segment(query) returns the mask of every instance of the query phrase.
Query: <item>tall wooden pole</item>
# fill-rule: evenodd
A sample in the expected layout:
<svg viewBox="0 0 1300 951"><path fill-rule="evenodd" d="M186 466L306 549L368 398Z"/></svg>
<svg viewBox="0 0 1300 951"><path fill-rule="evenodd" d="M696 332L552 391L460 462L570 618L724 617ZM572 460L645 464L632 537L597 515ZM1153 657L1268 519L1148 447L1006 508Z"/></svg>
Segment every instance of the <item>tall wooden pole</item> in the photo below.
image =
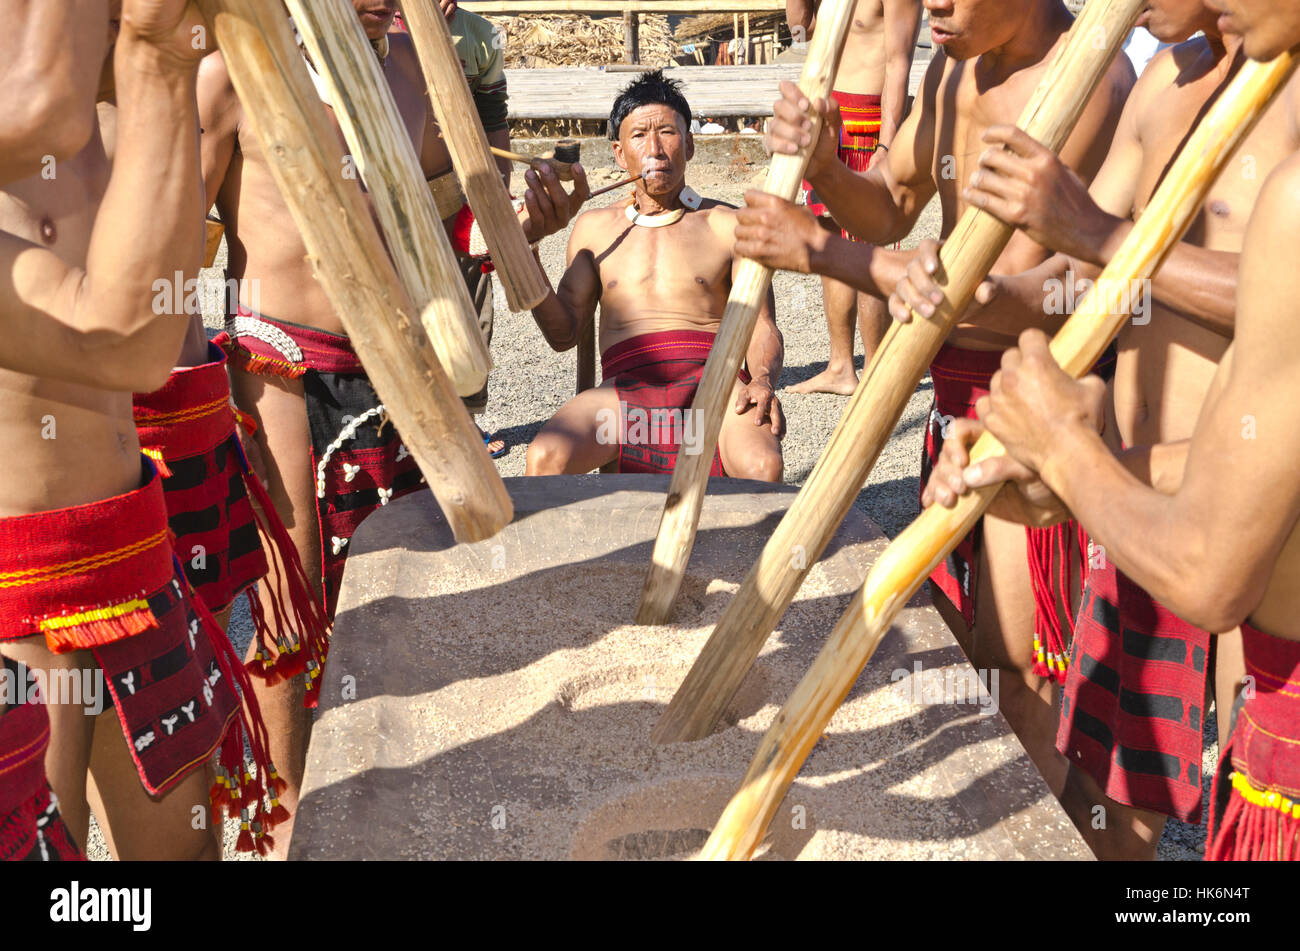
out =
<svg viewBox="0 0 1300 951"><path fill-rule="evenodd" d="M690 411L704 424L704 440L699 454L679 453L635 621L640 624L658 624L666 620L682 581L694 540L713 456L732 389L772 278L772 270L751 259L740 260L725 310ZM828 0L818 8L818 27L812 38L798 86L810 100L829 96L856 0ZM802 180L811 149L803 149L796 155L773 155L763 190L792 201ZM815 143L820 126L816 122L810 139Z"/></svg>
<svg viewBox="0 0 1300 951"><path fill-rule="evenodd" d="M420 162L377 59L351 4L344 0L287 0L287 5L334 105L334 112L357 168L368 190L390 254L403 285L421 315L440 362L462 397L481 391L491 367L489 351L478 325L478 318L421 169Z"/></svg>
<svg viewBox="0 0 1300 951"><path fill-rule="evenodd" d="M417 462L458 540L473 541L491 537L512 519L511 501L478 433L439 362L421 324L419 312L403 288L374 223L358 182L343 176L345 153L315 91L282 7L264 0L197 0L211 24L236 89L290 213L303 236L314 271L339 316L379 396Z"/></svg>
<svg viewBox="0 0 1300 951"><path fill-rule="evenodd" d="M526 239L493 156L466 81L446 20L433 0L403 0L399 5L418 55L438 122L456 171L492 257L508 305L512 311L530 310L549 295L550 287Z"/></svg>
<svg viewBox="0 0 1300 951"><path fill-rule="evenodd" d="M811 667L765 734L739 792L731 799L700 857L742 859L751 856L799 769L900 610L928 576L970 530L1002 486L998 484L967 493L952 510L932 505L883 552ZM1297 61L1289 53L1268 64L1247 63L1198 126L1112 262L1052 342L1051 353L1068 373L1077 378L1086 374L1127 321L1131 282L1152 277L1200 211L1214 181L1294 70ZM987 433L972 450L972 463L1003 453L1003 448Z"/></svg>
<svg viewBox="0 0 1300 951"><path fill-rule="evenodd" d="M736 594L654 730L655 740L665 742L706 737L794 596L811 565L818 560L849 509L930 362L1011 237L1014 229L973 207L964 214L942 248L939 281L946 298L930 319L918 315L908 324L893 324L859 383L823 455ZM1087 6L1017 122L1021 129L1053 151L1059 151L1145 4L1143 0L1095 0Z"/></svg>

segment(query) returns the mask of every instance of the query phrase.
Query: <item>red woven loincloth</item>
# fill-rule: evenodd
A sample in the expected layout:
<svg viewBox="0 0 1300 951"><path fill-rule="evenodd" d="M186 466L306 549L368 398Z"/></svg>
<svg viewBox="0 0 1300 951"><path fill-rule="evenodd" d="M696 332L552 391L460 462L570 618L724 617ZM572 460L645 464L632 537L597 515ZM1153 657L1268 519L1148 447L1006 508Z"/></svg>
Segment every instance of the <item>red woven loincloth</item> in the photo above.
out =
<svg viewBox="0 0 1300 951"><path fill-rule="evenodd" d="M90 650L103 674L143 787L152 796L162 795L221 748L219 775L232 777L224 786L235 789L236 813L245 809L263 832L275 823L262 801L266 783L277 780L266 752L266 733L244 669L224 633L198 599L192 598L171 546L161 479L147 457L142 456L142 487L117 497L58 510L0 519L0 638L11 639L41 634L52 651ZM251 777L244 763L244 739L250 743L259 776ZM218 805L232 798L214 788ZM250 836L244 836L240 848L255 848ZM251 715L244 719L241 692Z"/></svg>
<svg viewBox="0 0 1300 951"><path fill-rule="evenodd" d="M882 121L881 97L877 95L867 95L833 91L832 96L839 104L842 122L838 152L839 159L852 171L860 173L868 170L871 159L879 147L879 138ZM829 217L829 211L809 182L803 181L802 187L806 205L813 214L819 217ZM842 230L842 235L849 240L858 240L854 235Z"/></svg>
<svg viewBox="0 0 1300 951"><path fill-rule="evenodd" d="M413 456L407 451L386 413L347 337L257 315L240 306L237 320L227 323L232 365L249 372L303 379L314 467L323 572L323 590L328 616L333 618L347 554L346 544L366 516L388 502L418 489L425 483Z"/></svg>
<svg viewBox="0 0 1300 951"><path fill-rule="evenodd" d="M1064 691L1056 746L1069 762L1087 772L1112 800L1196 823L1201 819L1202 725L1210 636L1167 610L1102 556L1090 565L1075 626L1072 655Z"/></svg>
<svg viewBox="0 0 1300 951"><path fill-rule="evenodd" d="M1072 619L1057 605L1057 592L1068 592L1062 600L1069 605L1068 588L1077 551L1080 566L1085 556L1082 534L1073 520L1046 529L1026 528L1028 559L1035 600L1034 669L1039 675L1064 682ZM930 367L934 396L929 416L922 459L920 489L922 493L938 460L947 424L959 418L976 419L975 405L979 398L988 394L992 377L1000 368L1002 353L957 348L944 344ZM975 623L975 598L983 519L929 578L960 611L968 627ZM1094 368L1094 372L1113 371L1115 352L1111 347Z"/></svg>
<svg viewBox="0 0 1300 951"><path fill-rule="evenodd" d="M602 379L613 380L620 399L619 472L672 473L683 441L703 440L703 424L695 425L690 409L714 340L714 334L701 331L667 331L636 336L610 347L602 356ZM719 453L715 446L710 476L725 476ZM750 376L742 369L739 376L747 384Z"/></svg>
<svg viewBox="0 0 1300 951"><path fill-rule="evenodd" d="M57 802L46 779L44 760L50 737L49 719L44 703L11 699L5 704L4 691L0 691L0 766L0 861L74 861L85 860L58 813ZM26 683L27 669L6 657L0 672L4 673L12 690L30 698L28 687L17 684L20 678Z"/></svg>
<svg viewBox="0 0 1300 951"><path fill-rule="evenodd" d="M174 370L165 386L150 394L134 394L134 415L142 449L159 466L176 550L192 587L212 613L221 613L239 595L267 573L268 567L245 482L246 467L236 432L236 420L231 407L225 354L213 346L212 363Z"/></svg>
<svg viewBox="0 0 1300 951"><path fill-rule="evenodd" d="M249 671L271 682L322 667L328 647L328 629L323 607L304 575L297 552L264 488L250 470L237 434L224 351L210 344L212 363L174 371L165 386L151 394L135 394L135 418L142 448L160 467L174 545L191 586L214 615L226 609L240 592L247 592L259 644L259 657L249 663ZM272 616L287 621L273 631L251 588L267 572L268 566L259 531L269 539L288 594L275 584L267 584ZM308 674L306 705L316 706L319 681Z"/></svg>
<svg viewBox="0 0 1300 951"><path fill-rule="evenodd" d="M1206 854L1207 860L1300 860L1300 642L1273 637L1243 623L1242 634L1247 675L1253 679L1241 695L1230 740L1223 752L1214 785L1213 803Z"/></svg>

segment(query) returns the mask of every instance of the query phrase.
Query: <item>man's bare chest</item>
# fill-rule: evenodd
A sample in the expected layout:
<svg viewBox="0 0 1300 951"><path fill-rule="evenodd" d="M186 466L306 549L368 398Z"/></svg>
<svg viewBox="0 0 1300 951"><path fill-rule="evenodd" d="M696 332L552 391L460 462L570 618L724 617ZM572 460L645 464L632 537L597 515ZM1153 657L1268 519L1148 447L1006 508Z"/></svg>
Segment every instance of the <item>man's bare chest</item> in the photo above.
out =
<svg viewBox="0 0 1300 951"><path fill-rule="evenodd" d="M40 174L0 189L0 229L52 251L71 264L80 265L85 261L95 220L106 189L110 168L98 136L94 136L84 150L75 157L61 162L49 157Z"/></svg>
<svg viewBox="0 0 1300 951"><path fill-rule="evenodd" d="M687 219L660 229L628 224L620 230L608 253L599 257L600 278L605 297L650 292L688 295L726 293L730 286L731 255L705 221Z"/></svg>

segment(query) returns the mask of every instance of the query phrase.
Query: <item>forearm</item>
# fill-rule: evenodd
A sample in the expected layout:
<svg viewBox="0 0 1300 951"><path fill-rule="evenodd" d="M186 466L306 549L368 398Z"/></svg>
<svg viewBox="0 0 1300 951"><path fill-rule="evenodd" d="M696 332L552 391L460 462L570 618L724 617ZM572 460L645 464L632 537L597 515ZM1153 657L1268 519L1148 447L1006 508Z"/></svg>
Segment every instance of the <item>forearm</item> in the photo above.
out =
<svg viewBox="0 0 1300 951"><path fill-rule="evenodd" d="M766 383L775 391L783 366L784 355L783 338L774 322L760 321L747 349L745 366L753 380Z"/></svg>
<svg viewBox="0 0 1300 951"><path fill-rule="evenodd" d="M823 249L810 255L810 263L812 272L832 279L886 301L904 276L912 253L884 249L861 242L855 242L834 234L828 234Z"/></svg>
<svg viewBox="0 0 1300 951"><path fill-rule="evenodd" d="M1066 291L1076 281L1088 276L1075 270L1077 263L1063 255L1055 255L1038 267L1017 275L993 277L997 285L996 297L988 304L980 306L970 314L970 322L983 329L1009 336L1016 336L1025 329L1038 328L1053 336L1067 318L1068 295Z"/></svg>
<svg viewBox="0 0 1300 951"><path fill-rule="evenodd" d="M165 333L174 335L178 352L188 319L174 304L187 298L185 282L196 278L202 261L204 198L199 171L199 138L193 70L164 64L153 49L124 33L116 49L116 70L119 99L117 156L112 175L91 236L86 271L78 296L73 325L82 331L103 331L111 339L115 334L129 335L167 313Z"/></svg>
<svg viewBox="0 0 1300 951"><path fill-rule="evenodd" d="M583 308L581 311L565 301L563 297L555 291L551 291L544 300L532 310L533 317L547 342L555 352L565 352L577 345L581 329L585 324L584 315L588 321L594 317L594 308Z"/></svg>
<svg viewBox="0 0 1300 951"><path fill-rule="evenodd" d="M1178 444L1138 451L1124 461L1112 454L1097 433L1072 427L1062 432L1053 455L1044 465L1041 477L1106 553L1106 557L1154 597L1179 613L1188 580L1204 570L1211 547L1209 519L1192 514L1197 508L1167 491L1175 479L1181 482L1182 461L1186 458L1187 446ZM1158 483L1159 489L1147 484L1142 475Z"/></svg>
<svg viewBox="0 0 1300 951"><path fill-rule="evenodd" d="M910 57L901 61L892 59L886 69L882 100L882 117L879 144L889 149L905 115L907 102L910 73Z"/></svg>
<svg viewBox="0 0 1300 951"><path fill-rule="evenodd" d="M1143 484L1150 486L1162 495L1171 496L1177 493L1182 484L1190 443L1190 439L1177 442L1132 448L1118 453L1117 457L1126 470Z"/></svg>
<svg viewBox="0 0 1300 951"><path fill-rule="evenodd" d="M900 240L910 229L912 224L907 213L900 208L880 172L874 169L860 174L851 171L841 162L837 161L811 183L835 220L845 230L864 241L884 245Z"/></svg>

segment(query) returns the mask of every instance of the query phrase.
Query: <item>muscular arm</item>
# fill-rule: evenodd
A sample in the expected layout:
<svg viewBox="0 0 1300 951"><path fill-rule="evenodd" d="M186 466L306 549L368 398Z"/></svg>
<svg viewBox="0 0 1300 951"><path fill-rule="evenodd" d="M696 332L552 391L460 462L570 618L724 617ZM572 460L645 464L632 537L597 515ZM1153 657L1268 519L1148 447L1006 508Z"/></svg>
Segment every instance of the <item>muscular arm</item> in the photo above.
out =
<svg viewBox="0 0 1300 951"><path fill-rule="evenodd" d="M594 253L588 245L589 225L580 218L573 229L568 246L566 271L558 288L548 295L533 311L534 318L548 343L557 352L563 352L576 346L581 333L594 318L601 291L598 265Z"/></svg>
<svg viewBox="0 0 1300 951"><path fill-rule="evenodd" d="M1293 393L1300 362L1300 328L1293 303L1300 298L1300 275L1290 261L1300 214L1300 164L1293 158L1265 185L1246 236L1239 292L1239 317L1234 347L1222 363L1192 438L1181 488L1168 497L1137 482L1103 447L1098 436L1065 426L1042 464L1043 477L1106 549L1112 561L1182 617L1209 630L1227 630L1241 622L1261 603L1281 548L1300 515L1300 413Z"/></svg>
<svg viewBox="0 0 1300 951"><path fill-rule="evenodd" d="M810 180L835 220L846 230L864 240L878 244L892 244L909 233L926 204L938 189L931 172L934 143L933 105L945 59L941 54L932 61L927 73L923 92L925 108L914 108L901 125L883 161L879 161L867 172L855 173L838 160L828 165L825 172Z"/></svg>
<svg viewBox="0 0 1300 951"><path fill-rule="evenodd" d="M783 338L775 319L776 306L774 293L769 285L768 291L760 308L751 340L746 352L745 366L755 382L765 382L774 392L782 369L784 355ZM734 282L737 268L742 258L734 258L732 268L732 276Z"/></svg>
<svg viewBox="0 0 1300 951"><path fill-rule="evenodd" d="M95 127L95 98L108 41L108 0L0 0L0 91L0 185L39 173L46 155L69 159L86 145Z"/></svg>
<svg viewBox="0 0 1300 951"><path fill-rule="evenodd" d="M156 280L167 281L165 300L171 302L175 273L196 277L201 263L203 243L203 213L193 67L179 67L124 29L116 49L116 74L119 106L117 154L110 181L92 232L85 270L70 267L54 254L7 235L0 242L0 301L7 302L0 314L6 341L4 360L10 368L33 375L143 392L161 386L174 364L189 324L186 315L155 313Z"/></svg>
<svg viewBox="0 0 1300 951"><path fill-rule="evenodd" d="M801 30L804 42L810 39L815 18L817 4L816 0L786 0L785 7L787 24L795 41L799 42Z"/></svg>
<svg viewBox="0 0 1300 951"><path fill-rule="evenodd" d="M912 60L918 37L922 16L921 0L884 0L884 17L886 64L882 101L882 120L879 142L890 149L903 119L906 108Z"/></svg>

